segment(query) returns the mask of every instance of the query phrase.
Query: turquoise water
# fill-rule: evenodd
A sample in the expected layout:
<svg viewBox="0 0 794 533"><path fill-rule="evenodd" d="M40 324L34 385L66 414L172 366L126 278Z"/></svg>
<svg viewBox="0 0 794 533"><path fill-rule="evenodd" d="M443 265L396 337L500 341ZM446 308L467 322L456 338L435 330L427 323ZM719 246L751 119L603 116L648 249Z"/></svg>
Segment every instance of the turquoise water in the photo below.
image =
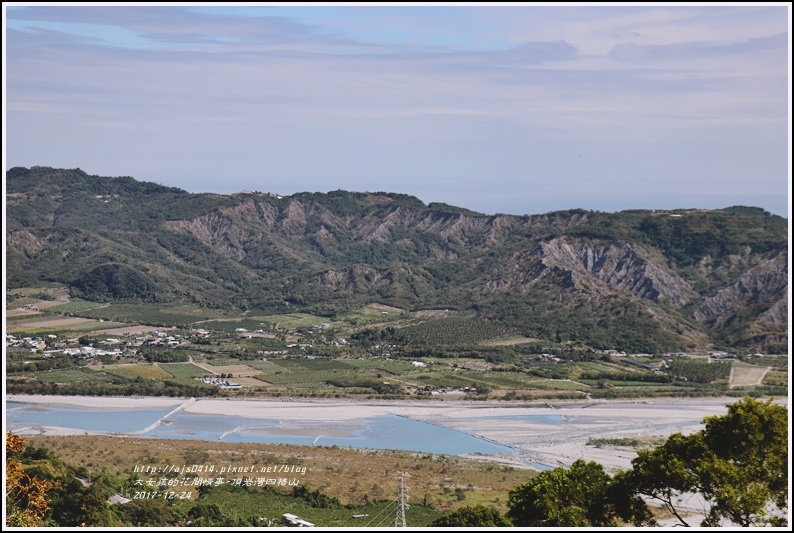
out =
<svg viewBox="0 0 794 533"><path fill-rule="evenodd" d="M228 435L222 440L232 442L252 442L285 443L363 448L404 450L452 455L476 453L491 454L513 452L512 448L487 441L465 433L394 415L385 415L360 420L355 426L348 426L350 436L324 436L322 428L318 429L315 436L293 436L258 434L242 431Z"/></svg>
<svg viewBox="0 0 794 533"><path fill-rule="evenodd" d="M35 404L26 404L14 402L7 402L6 417L8 428L12 430L32 425L47 425L91 431L124 432L140 431L170 412L173 408L131 410L95 410L86 408Z"/></svg>
<svg viewBox="0 0 794 533"><path fill-rule="evenodd" d="M168 439L187 439L230 442L295 444L402 450L452 455L476 453L487 454L514 452L512 448L487 441L469 434L394 415L378 416L349 422L325 424L319 421L308 423L281 421L273 419L256 419L225 415L206 415L177 412L157 427L141 436ZM7 402L6 415L9 429L13 430L28 426L48 425L88 430L114 432L131 432L138 431L157 421L173 409L121 410L105 410L48 405ZM340 427L345 435L339 437Z"/></svg>

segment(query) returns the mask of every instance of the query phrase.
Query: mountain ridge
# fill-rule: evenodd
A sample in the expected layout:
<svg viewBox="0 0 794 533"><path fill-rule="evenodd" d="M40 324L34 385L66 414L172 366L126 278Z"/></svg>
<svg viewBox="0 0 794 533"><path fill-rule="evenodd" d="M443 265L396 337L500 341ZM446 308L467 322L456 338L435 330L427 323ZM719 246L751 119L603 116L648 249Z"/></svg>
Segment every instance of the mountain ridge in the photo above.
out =
<svg viewBox="0 0 794 533"><path fill-rule="evenodd" d="M753 207L735 206L719 210L629 210L611 214L577 209L534 215L487 215L440 203L427 204L408 194L377 192L298 193L287 196L255 192L228 195L198 194L128 178L104 178L76 170L18 167L7 171L7 250L9 287L47 280L67 284L75 295L96 299L137 299L147 301L190 301L214 307L275 310L304 309L327 314L374 301L408 309L451 308L510 325L528 336L600 346L632 347L646 351L711 346L740 346L762 350L780 346L787 337L788 240L786 219Z"/></svg>

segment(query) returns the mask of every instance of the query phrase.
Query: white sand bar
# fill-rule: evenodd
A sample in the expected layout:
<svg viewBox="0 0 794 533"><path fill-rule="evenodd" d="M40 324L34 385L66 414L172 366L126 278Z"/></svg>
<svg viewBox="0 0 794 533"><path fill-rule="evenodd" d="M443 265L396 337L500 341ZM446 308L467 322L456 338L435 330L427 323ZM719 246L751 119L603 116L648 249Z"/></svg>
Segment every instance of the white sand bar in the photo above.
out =
<svg viewBox="0 0 794 533"><path fill-rule="evenodd" d="M25 403L43 404L59 406L85 407L92 409L110 409L119 410L140 408L145 409L153 409L179 406L187 400L183 398L157 397L144 398L132 397L111 397L89 396L60 396L38 395L19 395L13 394L6 397L7 401Z"/></svg>

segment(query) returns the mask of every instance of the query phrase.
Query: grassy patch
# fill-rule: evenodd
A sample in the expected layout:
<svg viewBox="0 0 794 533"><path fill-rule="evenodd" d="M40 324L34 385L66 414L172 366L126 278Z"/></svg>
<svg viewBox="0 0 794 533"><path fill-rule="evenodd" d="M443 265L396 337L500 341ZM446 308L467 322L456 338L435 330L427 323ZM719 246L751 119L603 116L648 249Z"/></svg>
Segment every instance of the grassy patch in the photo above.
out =
<svg viewBox="0 0 794 533"><path fill-rule="evenodd" d="M190 324L223 316L223 311L188 305L158 304L112 304L106 306L74 312L75 315L91 318L101 318L107 320L117 320L132 323L162 326L177 326Z"/></svg>
<svg viewBox="0 0 794 533"><path fill-rule="evenodd" d="M611 447L649 448L653 448L662 444L667 441L667 437L652 437L609 438L592 438L587 441L587 445L594 446L598 448Z"/></svg>
<svg viewBox="0 0 794 533"><path fill-rule="evenodd" d="M351 375L354 373L347 373L337 370L320 373L315 371L305 371L295 370L297 371L278 372L271 374L263 375L263 379L276 385L310 387L325 387L328 379Z"/></svg>
<svg viewBox="0 0 794 533"><path fill-rule="evenodd" d="M110 374L130 379L135 379L139 377L158 380L170 378L172 376L157 365L152 364L150 365L109 366L98 367L97 370Z"/></svg>
<svg viewBox="0 0 794 533"><path fill-rule="evenodd" d="M77 298L70 301L70 302L54 306L48 309L51 311L64 314L69 313L73 313L106 306L109 304L92 302Z"/></svg>
<svg viewBox="0 0 794 533"><path fill-rule="evenodd" d="M787 372L771 371L765 375L763 381L763 385L782 386L787 386L789 381Z"/></svg>
<svg viewBox="0 0 794 533"><path fill-rule="evenodd" d="M291 314L270 315L255 317L260 322L271 325L275 324L279 329L295 329L301 327L305 327L317 324L330 322L328 318L318 316L306 313L289 313Z"/></svg>
<svg viewBox="0 0 794 533"><path fill-rule="evenodd" d="M403 311L396 308L377 308L368 306L356 310L339 318L340 320L348 323L354 326L361 326L377 324L383 324L399 320L403 315Z"/></svg>
<svg viewBox="0 0 794 533"><path fill-rule="evenodd" d="M177 378L193 378L211 375L211 373L191 363L166 363L158 365L160 368L173 376Z"/></svg>
<svg viewBox="0 0 794 533"><path fill-rule="evenodd" d="M38 372L34 374L22 374L26 377L32 377L39 381L50 383L73 383L85 381L106 381L110 378L105 374L87 369L69 369L65 370L55 370L43 372Z"/></svg>
<svg viewBox="0 0 794 533"><path fill-rule="evenodd" d="M413 366L409 362L383 359L346 359L338 361L346 365L356 368L370 369L384 371L393 374L401 374L413 370Z"/></svg>
<svg viewBox="0 0 794 533"><path fill-rule="evenodd" d="M107 321L103 322L93 322L81 323L68 326L61 326L61 329L69 331L89 331L110 329L127 326L129 324L122 322ZM47 328L51 330L56 328Z"/></svg>
<svg viewBox="0 0 794 533"><path fill-rule="evenodd" d="M283 372L284 368L272 362L268 361L246 361L247 365L253 368L261 371L267 374L278 372Z"/></svg>
<svg viewBox="0 0 794 533"><path fill-rule="evenodd" d="M486 346L490 347L497 346L512 346L531 343L542 342L538 339L526 337L514 337L512 338L487 340L476 343L481 346Z"/></svg>
<svg viewBox="0 0 794 533"><path fill-rule="evenodd" d="M33 323L43 321L52 320L60 317L44 312L42 313L26 313L13 316L6 316L6 324L13 325L19 323L24 323L28 322Z"/></svg>
<svg viewBox="0 0 794 533"><path fill-rule="evenodd" d="M279 360L275 363L281 367L287 369L304 369L310 371L343 370L350 370L350 366L341 361L330 359L291 358Z"/></svg>
<svg viewBox="0 0 794 533"><path fill-rule="evenodd" d="M514 337L513 332L507 327L480 319L467 317L449 317L445 318L436 318L427 320L418 325L401 328L395 333L395 337L403 342L416 345L465 345L474 344L486 340L503 337Z"/></svg>

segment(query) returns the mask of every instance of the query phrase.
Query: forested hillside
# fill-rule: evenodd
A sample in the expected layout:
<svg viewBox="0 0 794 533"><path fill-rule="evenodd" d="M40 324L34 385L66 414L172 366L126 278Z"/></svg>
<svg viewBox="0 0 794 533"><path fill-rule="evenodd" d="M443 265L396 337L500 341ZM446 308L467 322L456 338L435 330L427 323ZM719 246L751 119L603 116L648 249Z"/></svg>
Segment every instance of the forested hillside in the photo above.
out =
<svg viewBox="0 0 794 533"><path fill-rule="evenodd" d="M526 216L480 214L444 204L427 204L409 195L379 192L300 193L288 196L254 192L231 195L195 194L126 177L94 177L78 169L17 168L7 171L7 278L10 289L50 281L67 284L73 296L95 301L193 302L209 307L278 312L301 310L331 317L351 307L376 302L408 310L447 309L474 316L533 338L583 343L593 347L658 352L718 345L780 352L787 343L787 220L754 207L732 207L720 210L628 211L609 213L575 210Z"/></svg>

